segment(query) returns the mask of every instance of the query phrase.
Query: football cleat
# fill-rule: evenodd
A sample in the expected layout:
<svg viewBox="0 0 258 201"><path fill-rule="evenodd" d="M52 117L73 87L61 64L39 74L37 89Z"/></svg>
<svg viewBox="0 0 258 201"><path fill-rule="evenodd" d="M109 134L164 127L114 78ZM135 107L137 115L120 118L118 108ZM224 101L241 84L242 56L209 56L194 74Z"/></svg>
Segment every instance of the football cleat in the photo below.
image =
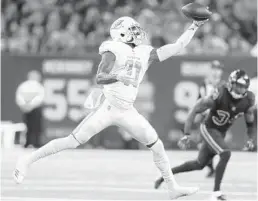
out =
<svg viewBox="0 0 258 201"><path fill-rule="evenodd" d="M21 161L20 159L17 163L16 168L13 173L13 178L15 182L15 183L20 184L22 183L26 174L26 173L28 166L25 160L23 158Z"/></svg>
<svg viewBox="0 0 258 201"><path fill-rule="evenodd" d="M23 182L24 178L24 174L23 174L17 169L15 169L13 173L13 178L15 182L15 183L19 184Z"/></svg>
<svg viewBox="0 0 258 201"><path fill-rule="evenodd" d="M182 197L191 195L197 193L199 189L198 187L187 187L175 186L173 190L169 190L169 195L170 199L173 199L171 200L176 199Z"/></svg>
<svg viewBox="0 0 258 201"><path fill-rule="evenodd" d="M219 190L218 192L214 192L211 197L210 201L216 201L225 200L223 201L227 200L225 196L226 195L223 195Z"/></svg>
<svg viewBox="0 0 258 201"><path fill-rule="evenodd" d="M224 195L220 195L222 196L217 197L217 200L227 200L225 196Z"/></svg>

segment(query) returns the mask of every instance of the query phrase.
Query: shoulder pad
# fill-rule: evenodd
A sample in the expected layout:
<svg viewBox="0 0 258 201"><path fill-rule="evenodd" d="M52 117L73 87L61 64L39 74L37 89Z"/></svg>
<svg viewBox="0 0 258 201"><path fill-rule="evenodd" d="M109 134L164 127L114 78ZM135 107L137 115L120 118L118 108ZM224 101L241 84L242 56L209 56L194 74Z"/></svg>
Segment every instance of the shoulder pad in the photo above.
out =
<svg viewBox="0 0 258 201"><path fill-rule="evenodd" d="M146 50L144 51L149 51L150 52L154 49L153 46L149 45L140 45L142 49L143 48Z"/></svg>
<svg viewBox="0 0 258 201"><path fill-rule="evenodd" d="M119 50L121 48L117 48L119 47L119 42L113 41L105 41L100 45L99 50L99 54L102 55L103 53L108 51L113 53L116 54Z"/></svg>
<svg viewBox="0 0 258 201"><path fill-rule="evenodd" d="M151 64L153 60L151 59L153 59L152 54L152 50L154 50L154 48L150 45L140 45L139 47L142 53L142 55L146 55L146 56L148 60L148 65L149 65Z"/></svg>

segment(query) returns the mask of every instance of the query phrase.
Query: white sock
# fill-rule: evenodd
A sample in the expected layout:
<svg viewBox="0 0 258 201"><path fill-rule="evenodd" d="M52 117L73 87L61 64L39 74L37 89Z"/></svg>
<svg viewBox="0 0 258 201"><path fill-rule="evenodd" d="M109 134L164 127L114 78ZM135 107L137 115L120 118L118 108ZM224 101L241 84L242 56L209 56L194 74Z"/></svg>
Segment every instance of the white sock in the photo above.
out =
<svg viewBox="0 0 258 201"><path fill-rule="evenodd" d="M164 146L161 140L159 140L150 148L152 151L153 155L153 159L155 164L160 171L162 176L163 177L165 182L167 183L168 189L172 189L176 186L178 185L171 170L169 160L166 153L165 152Z"/></svg>
<svg viewBox="0 0 258 201"><path fill-rule="evenodd" d="M70 135L67 137L61 138L53 140L48 143L42 147L37 150L33 152L29 155L27 157L27 161L28 165L30 165L35 162L42 158L46 157L50 155L54 154L67 149L72 149L77 147L80 145L78 141L71 135Z"/></svg>

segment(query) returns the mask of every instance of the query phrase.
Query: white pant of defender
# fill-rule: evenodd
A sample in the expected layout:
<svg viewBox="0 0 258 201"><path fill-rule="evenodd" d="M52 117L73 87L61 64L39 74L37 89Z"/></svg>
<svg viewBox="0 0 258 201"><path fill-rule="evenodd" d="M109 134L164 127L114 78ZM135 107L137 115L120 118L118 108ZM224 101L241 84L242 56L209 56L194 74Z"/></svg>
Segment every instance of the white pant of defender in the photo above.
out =
<svg viewBox="0 0 258 201"><path fill-rule="evenodd" d="M96 109L83 119L81 123L75 128L72 134L80 144L84 144L93 136L109 126L114 125L120 127L132 135L132 137L141 143L145 145L149 145L155 142L159 138L154 128L150 124L142 115L138 113L136 109L133 107L129 109L121 109L111 105L109 101L106 98L97 109Z"/></svg>

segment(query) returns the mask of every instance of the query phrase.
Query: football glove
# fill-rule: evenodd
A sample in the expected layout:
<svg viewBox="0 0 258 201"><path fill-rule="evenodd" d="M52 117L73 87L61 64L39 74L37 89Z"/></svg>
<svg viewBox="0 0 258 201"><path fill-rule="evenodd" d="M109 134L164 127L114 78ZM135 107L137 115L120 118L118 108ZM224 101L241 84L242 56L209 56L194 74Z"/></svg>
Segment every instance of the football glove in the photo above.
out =
<svg viewBox="0 0 258 201"><path fill-rule="evenodd" d="M209 20L210 19L205 19L207 20L199 21L193 21L193 24L197 26L198 27L202 26L203 24Z"/></svg>
<svg viewBox="0 0 258 201"><path fill-rule="evenodd" d="M191 141L189 135L187 135L189 134L185 135L179 140L177 144L180 149L185 150L189 148L190 148L190 143Z"/></svg>
<svg viewBox="0 0 258 201"><path fill-rule="evenodd" d="M243 151L254 151L255 147L255 145L253 139L251 139L247 141L245 147L244 145Z"/></svg>

